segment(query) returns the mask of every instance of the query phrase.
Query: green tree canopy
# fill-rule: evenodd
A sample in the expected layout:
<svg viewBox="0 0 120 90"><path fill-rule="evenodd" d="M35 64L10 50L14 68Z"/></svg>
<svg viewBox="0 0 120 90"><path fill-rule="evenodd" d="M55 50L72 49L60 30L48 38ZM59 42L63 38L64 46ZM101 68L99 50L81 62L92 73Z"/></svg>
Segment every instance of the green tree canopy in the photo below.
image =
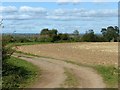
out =
<svg viewBox="0 0 120 90"><path fill-rule="evenodd" d="M102 30L101 31L103 36L106 41L110 41L114 39L114 41L118 41L117 40L119 36L119 29L116 25L115 27L109 26L109 28L108 26L106 30L106 28L102 28Z"/></svg>
<svg viewBox="0 0 120 90"><path fill-rule="evenodd" d="M95 35L93 30L92 29L88 31L83 35L82 40L83 41L89 42L93 42L97 41L97 36Z"/></svg>
<svg viewBox="0 0 120 90"><path fill-rule="evenodd" d="M74 30L76 31L73 31L73 34L77 36L79 35L79 31L78 30Z"/></svg>

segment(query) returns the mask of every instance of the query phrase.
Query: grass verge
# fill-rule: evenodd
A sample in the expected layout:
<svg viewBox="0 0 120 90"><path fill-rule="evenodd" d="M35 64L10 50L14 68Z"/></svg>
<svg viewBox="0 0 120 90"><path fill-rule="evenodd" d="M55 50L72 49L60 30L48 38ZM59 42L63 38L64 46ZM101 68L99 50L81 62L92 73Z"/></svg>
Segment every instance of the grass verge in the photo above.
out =
<svg viewBox="0 0 120 90"><path fill-rule="evenodd" d="M100 74L102 74L100 75L104 78L103 79L107 86L107 88L117 88L118 86L117 87L118 83L118 75L119 69L118 69L113 66L108 66L98 65L94 65L96 66L91 66Z"/></svg>
<svg viewBox="0 0 120 90"><path fill-rule="evenodd" d="M26 87L31 85L33 81L36 81L38 76L40 75L40 71L39 68L31 63L28 62L21 59L15 58L16 57L11 57L10 60L9 58L3 68L3 75L2 79L3 79L2 87L5 88L21 88Z"/></svg>

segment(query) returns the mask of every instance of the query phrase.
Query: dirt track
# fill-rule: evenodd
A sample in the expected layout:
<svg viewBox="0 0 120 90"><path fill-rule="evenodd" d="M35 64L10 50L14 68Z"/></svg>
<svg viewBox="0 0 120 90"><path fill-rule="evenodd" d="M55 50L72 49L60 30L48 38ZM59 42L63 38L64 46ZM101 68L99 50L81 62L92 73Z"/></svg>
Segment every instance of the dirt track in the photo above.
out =
<svg viewBox="0 0 120 90"><path fill-rule="evenodd" d="M71 74L72 73L74 73L74 74L79 82L79 84L74 88L78 87L79 88L105 88L105 84L104 84L102 79L101 76L98 75L93 69L86 67L80 66L65 62L66 61L62 61L53 59L37 57L32 57L21 54L22 55L18 54L14 54L15 57L18 57L34 64L35 65L37 65L41 70L42 68L42 75L41 75L39 80L38 81L35 85L32 85L32 88L59 88L64 86L60 86L63 85L67 77L64 72L65 72L65 68L72 70ZM66 86L63 87L67 87L68 86Z"/></svg>

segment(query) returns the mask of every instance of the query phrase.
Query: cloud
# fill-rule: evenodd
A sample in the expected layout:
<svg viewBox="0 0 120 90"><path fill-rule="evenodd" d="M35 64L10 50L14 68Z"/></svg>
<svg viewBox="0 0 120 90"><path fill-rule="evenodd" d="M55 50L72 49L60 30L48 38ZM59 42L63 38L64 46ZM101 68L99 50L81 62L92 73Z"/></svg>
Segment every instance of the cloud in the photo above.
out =
<svg viewBox="0 0 120 90"><path fill-rule="evenodd" d="M34 7L22 6L19 8L18 8L14 6L5 6L7 7L3 6L5 7L1 6L0 8L0 12L4 13L3 14L3 19L20 19L18 20L23 19L31 19L44 18L47 14L47 12L45 8L39 7Z"/></svg>
<svg viewBox="0 0 120 90"><path fill-rule="evenodd" d="M107 17L105 16L110 17L114 17L118 15L118 10L116 9L104 9L92 10L88 10L83 8L81 9L76 8L74 9L55 9L52 14L56 16L62 16L60 17L64 16L73 17L73 16L78 17Z"/></svg>
<svg viewBox="0 0 120 90"><path fill-rule="evenodd" d="M33 18L29 15L23 14L19 15L8 15L2 16L3 19L8 20L25 20Z"/></svg>
<svg viewBox="0 0 120 90"><path fill-rule="evenodd" d="M18 19L29 19L33 18L29 15L23 14L21 15L20 16L19 14Z"/></svg>
<svg viewBox="0 0 120 90"><path fill-rule="evenodd" d="M21 14L25 14L23 15L29 16L27 15L31 16L31 19L44 18L45 18L45 17L47 14L47 10L45 8L39 7L33 7L23 6L19 8L19 13Z"/></svg>
<svg viewBox="0 0 120 90"><path fill-rule="evenodd" d="M5 13L10 13L17 12L18 11L16 7L14 6L5 6L7 7L3 6L0 6L0 12Z"/></svg>
<svg viewBox="0 0 120 90"><path fill-rule="evenodd" d="M97 19L98 17L102 19L104 17L117 17L118 15L118 10L116 9L102 9L94 10L90 9L92 10L81 8L82 9L77 8L71 9L66 9L58 8L60 9L56 9L51 12L50 11L48 16L46 16L47 19L58 20L70 20L68 21L73 20L86 20L91 21L89 20L94 20L95 16Z"/></svg>
<svg viewBox="0 0 120 90"><path fill-rule="evenodd" d="M61 5L72 3L73 4L77 4L83 0L58 0L57 3Z"/></svg>
<svg viewBox="0 0 120 90"><path fill-rule="evenodd" d="M46 19L61 20L92 20L91 17L117 17L118 15L118 10L116 9L96 9L96 10L80 8L66 9L61 8L50 10L45 9L47 8L37 7L22 6L19 8L14 7L16 6L9 6L5 7L0 7L0 11L6 12L8 14L4 14L3 17L5 19L20 19L18 20L22 19L20 20L25 19ZM84 17L86 18L83 18Z"/></svg>
<svg viewBox="0 0 120 90"><path fill-rule="evenodd" d="M47 12L45 8L39 7L33 7L24 6L20 7L19 11L23 13L42 13L42 14Z"/></svg>

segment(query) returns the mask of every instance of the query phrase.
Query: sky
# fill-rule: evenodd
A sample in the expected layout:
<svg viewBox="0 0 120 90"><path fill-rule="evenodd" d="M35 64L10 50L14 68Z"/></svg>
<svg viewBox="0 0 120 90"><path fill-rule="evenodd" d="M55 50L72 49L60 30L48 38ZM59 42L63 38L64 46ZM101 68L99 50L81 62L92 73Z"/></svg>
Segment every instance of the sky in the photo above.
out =
<svg viewBox="0 0 120 90"><path fill-rule="evenodd" d="M3 13L0 15L0 19L3 19L3 23L4 27L3 29L3 33L40 33L40 31L44 28L53 29L53 28L58 30L61 33L71 33L75 30L77 30L81 33L84 33L90 29L92 29L96 32L94 33L100 33L101 29L102 28L106 28L109 26L118 26L118 2L60 2L60 0L57 2L3 2L0 6L0 13Z"/></svg>

